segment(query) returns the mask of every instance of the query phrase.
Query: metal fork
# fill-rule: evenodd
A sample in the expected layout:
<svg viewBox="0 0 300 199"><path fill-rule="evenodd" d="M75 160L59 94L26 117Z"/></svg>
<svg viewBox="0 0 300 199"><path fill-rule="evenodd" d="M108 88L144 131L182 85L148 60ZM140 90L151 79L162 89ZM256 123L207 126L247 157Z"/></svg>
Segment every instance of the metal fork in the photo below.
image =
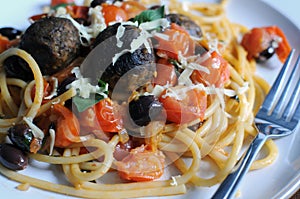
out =
<svg viewBox="0 0 300 199"><path fill-rule="evenodd" d="M300 119L300 107L299 103L300 95L300 78L299 69L300 55L299 55L290 75L287 77L289 72L288 68L290 67L292 58L295 53L294 48L290 53L273 85L255 118L255 124L258 131L259 132L250 145L243 157L238 163L231 173L226 177L212 197L212 199L229 199L233 197L237 189L239 184L244 176L248 171L252 163L260 150L267 139L274 139L283 137L289 135L295 131ZM293 89L292 95L289 97L290 89ZM295 81L297 81L294 89L292 85L295 85ZM284 104L287 100L289 103Z"/></svg>

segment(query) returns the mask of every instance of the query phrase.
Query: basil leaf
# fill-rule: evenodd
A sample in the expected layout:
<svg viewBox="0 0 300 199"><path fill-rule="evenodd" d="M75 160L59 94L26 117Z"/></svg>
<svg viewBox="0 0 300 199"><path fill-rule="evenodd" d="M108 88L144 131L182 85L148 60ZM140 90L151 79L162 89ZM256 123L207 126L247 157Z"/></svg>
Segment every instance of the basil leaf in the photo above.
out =
<svg viewBox="0 0 300 199"><path fill-rule="evenodd" d="M146 10L141 13L134 18L133 20L134 22L136 21L140 24L146 22L148 22L163 18L165 15L165 8L166 7L162 6L156 9L150 10Z"/></svg>
<svg viewBox="0 0 300 199"><path fill-rule="evenodd" d="M64 8L68 6L73 6L76 4L74 3L60 3L62 4L58 4L50 8L54 10L55 10L59 8L59 7L63 7Z"/></svg>
<svg viewBox="0 0 300 199"><path fill-rule="evenodd" d="M105 98L103 96L99 94L95 94L94 98L83 98L79 96L74 96L72 99L72 101L76 107L79 112L82 112L96 104L101 100Z"/></svg>

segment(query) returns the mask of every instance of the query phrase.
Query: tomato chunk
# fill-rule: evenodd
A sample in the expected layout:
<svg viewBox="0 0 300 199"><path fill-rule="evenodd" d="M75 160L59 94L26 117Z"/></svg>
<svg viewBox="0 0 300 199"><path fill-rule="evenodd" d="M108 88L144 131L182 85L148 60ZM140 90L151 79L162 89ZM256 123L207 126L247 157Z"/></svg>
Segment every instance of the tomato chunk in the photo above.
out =
<svg viewBox="0 0 300 199"><path fill-rule="evenodd" d="M220 55L215 51L213 53L212 51L210 58L199 64L208 68L209 69L209 73L208 73L204 71L194 70L194 71L191 76L192 81L195 83L202 83L208 86L213 85L217 87L221 87L229 80L230 74L228 62Z"/></svg>
<svg viewBox="0 0 300 199"><path fill-rule="evenodd" d="M142 12L143 11L147 9L146 7L139 2L137 1L126 1L122 3L121 8L127 13L128 17L128 19L132 18L136 16Z"/></svg>
<svg viewBox="0 0 300 199"><path fill-rule="evenodd" d="M155 85L159 85L163 86L168 84L169 85L174 86L177 82L177 78L174 65L173 65L166 59L161 59L157 62L156 67L157 75L154 79L153 82Z"/></svg>
<svg viewBox="0 0 300 199"><path fill-rule="evenodd" d="M76 19L80 18L78 19L83 19L88 20L88 15L89 7L85 6L69 5L70 6L66 6L67 13L69 13L70 14L72 18Z"/></svg>
<svg viewBox="0 0 300 199"><path fill-rule="evenodd" d="M113 5L110 5L105 3L101 5L102 7L102 13L105 20L106 25L107 25L111 22L120 22L127 21L128 17L126 12L121 8L117 6Z"/></svg>
<svg viewBox="0 0 300 199"><path fill-rule="evenodd" d="M178 57L179 53L186 57L194 55L195 49L195 42L191 39L189 35L183 28L178 25L174 23L171 24L171 29L167 29L162 33L167 36L167 40L166 38L159 37L155 37L158 41L159 44L157 49L157 53L160 57L173 59L178 60Z"/></svg>
<svg viewBox="0 0 300 199"><path fill-rule="evenodd" d="M118 171L120 177L126 180L142 182L140 181L151 181L160 177L163 175L164 169L165 156L163 155L161 151L155 151L147 150L145 146L143 145L130 151L130 154L127 156L121 161L116 162L117 167Z"/></svg>
<svg viewBox="0 0 300 199"><path fill-rule="evenodd" d="M205 92L197 89L187 90L189 88L177 86L163 92L159 98L159 100L163 105L166 111L167 115L167 120L175 123L180 124L188 123L194 120L199 119L202 121L204 118L205 111L207 107L207 96Z"/></svg>
<svg viewBox="0 0 300 199"><path fill-rule="evenodd" d="M79 139L80 127L79 122L76 116L69 109L64 106L60 104L55 104L53 105L52 114L54 118L55 116L56 123L56 127L55 146L58 147L66 147L75 142L79 142L81 140Z"/></svg>
<svg viewBox="0 0 300 199"><path fill-rule="evenodd" d="M80 113L79 114L80 122L81 126L83 126L85 130L91 130L89 131L97 130L101 130L105 132L115 133L120 131L123 127L123 123L120 113L119 115L117 111L114 111L112 101L107 98L100 101L95 105L91 107Z"/></svg>
<svg viewBox="0 0 300 199"><path fill-rule="evenodd" d="M1 53L8 49L10 45L10 41L7 37L3 36L0 34L0 53Z"/></svg>
<svg viewBox="0 0 300 199"><path fill-rule="evenodd" d="M248 53L248 59L257 58L258 58L261 52L269 48L272 41L274 41L278 43L278 47L274 49L278 57L281 62L284 62L288 55L291 50L291 47L286 37L283 32L279 27L275 26L270 26L268 27L257 27L252 29L247 33L244 35L241 44L245 49Z"/></svg>

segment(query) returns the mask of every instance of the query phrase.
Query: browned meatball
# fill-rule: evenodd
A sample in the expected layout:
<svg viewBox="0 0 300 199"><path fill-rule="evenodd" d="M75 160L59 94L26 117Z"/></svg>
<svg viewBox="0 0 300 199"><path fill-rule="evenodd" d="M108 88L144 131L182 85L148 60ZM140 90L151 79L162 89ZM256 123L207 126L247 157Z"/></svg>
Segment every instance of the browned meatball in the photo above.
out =
<svg viewBox="0 0 300 199"><path fill-rule="evenodd" d="M79 33L77 29L72 23L69 19L54 17L50 17L48 18L44 18L31 25L25 32L21 40L20 47L32 55L39 65L41 70L44 75L51 75L56 72L64 68L78 55L80 47L80 38Z"/></svg>
<svg viewBox="0 0 300 199"><path fill-rule="evenodd" d="M112 93L119 96L117 100L125 100L131 92L148 82L153 78L156 69L155 64L155 56L150 38L148 41L151 48L151 52L149 52L145 45L142 45L133 52L125 52L119 56L115 63L112 62L115 55L121 52L125 49L131 49L130 46L133 40L140 36L140 31L137 27L128 25L124 26L124 33L120 39L123 44L121 48L117 46L118 41L116 37L120 24L118 23L111 26L109 26L103 31L99 33L93 44L94 48L81 66L81 70L84 76L88 77L97 82L100 79L108 83L109 85L111 95Z"/></svg>

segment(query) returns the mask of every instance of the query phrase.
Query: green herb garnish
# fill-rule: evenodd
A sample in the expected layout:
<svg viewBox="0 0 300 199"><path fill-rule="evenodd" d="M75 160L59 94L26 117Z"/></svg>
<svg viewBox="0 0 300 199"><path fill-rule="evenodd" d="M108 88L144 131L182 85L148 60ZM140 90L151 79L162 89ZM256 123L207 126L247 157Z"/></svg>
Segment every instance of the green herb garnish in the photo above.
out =
<svg viewBox="0 0 300 199"><path fill-rule="evenodd" d="M146 10L141 13L134 18L133 19L134 23L136 21L140 24L146 22L148 22L163 18L164 18L165 14L165 8L166 7L162 6L156 9L150 10Z"/></svg>

